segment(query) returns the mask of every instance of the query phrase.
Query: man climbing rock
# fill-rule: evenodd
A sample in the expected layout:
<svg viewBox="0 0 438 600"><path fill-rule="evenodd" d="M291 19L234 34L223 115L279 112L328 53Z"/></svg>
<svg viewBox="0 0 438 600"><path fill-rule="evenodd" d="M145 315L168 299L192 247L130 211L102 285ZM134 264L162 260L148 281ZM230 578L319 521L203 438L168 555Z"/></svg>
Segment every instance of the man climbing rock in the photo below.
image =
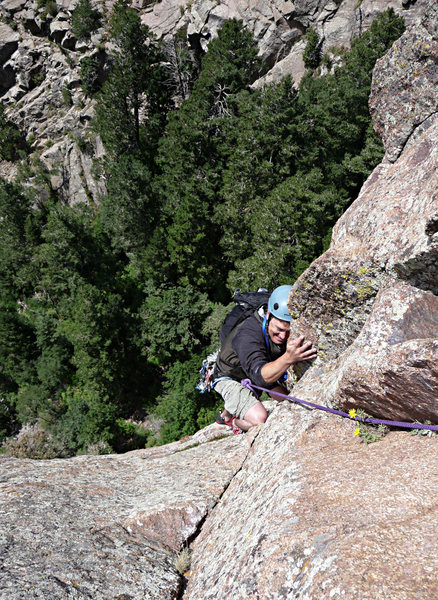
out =
<svg viewBox="0 0 438 600"><path fill-rule="evenodd" d="M224 398L225 408L220 414L216 422L231 426L234 432L247 431L252 427L266 421L267 412L256 393L241 385L241 380L250 379L254 385L270 389L270 396L279 401L283 400L275 392L285 393L284 382L287 370L291 365L300 361L314 359L317 353L311 342L306 341L302 335L296 339L290 339L290 326L291 318L286 305L291 286L283 285L276 288L269 297L268 304L255 311L251 316L235 327L227 337L218 355L214 372L214 389Z"/></svg>

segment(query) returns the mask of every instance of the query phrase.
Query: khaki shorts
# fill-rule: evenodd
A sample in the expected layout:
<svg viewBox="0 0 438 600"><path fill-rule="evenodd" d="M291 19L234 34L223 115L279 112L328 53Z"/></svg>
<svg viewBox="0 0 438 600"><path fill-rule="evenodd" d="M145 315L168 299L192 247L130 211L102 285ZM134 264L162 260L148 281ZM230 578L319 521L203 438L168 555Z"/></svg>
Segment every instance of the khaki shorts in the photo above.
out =
<svg viewBox="0 0 438 600"><path fill-rule="evenodd" d="M240 419L243 419L245 415L259 400L253 392L247 388L242 386L239 382L231 379L225 379L217 382L213 389L223 397L226 411Z"/></svg>

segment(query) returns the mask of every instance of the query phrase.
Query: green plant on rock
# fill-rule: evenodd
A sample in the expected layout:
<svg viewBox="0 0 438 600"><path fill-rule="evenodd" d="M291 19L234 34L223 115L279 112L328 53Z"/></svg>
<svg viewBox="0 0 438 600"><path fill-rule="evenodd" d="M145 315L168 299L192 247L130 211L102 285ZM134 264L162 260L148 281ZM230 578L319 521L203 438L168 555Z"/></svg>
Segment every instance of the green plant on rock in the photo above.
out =
<svg viewBox="0 0 438 600"><path fill-rule="evenodd" d="M411 430L411 435L423 436L432 437L438 437L438 432L436 431L420 428L416 428ZM432 425L431 421L430 420L426 420L424 424L427 425ZM421 424L421 422L419 421L414 421L415 424Z"/></svg>
<svg viewBox="0 0 438 600"><path fill-rule="evenodd" d="M49 16L52 17L56 16L58 11L57 4L55 0L37 0L37 7L43 11L40 14L41 18L45 19Z"/></svg>
<svg viewBox="0 0 438 600"><path fill-rule="evenodd" d="M364 411L360 409L351 409L349 412L349 416L360 423L356 428L354 432L354 436L358 436L365 445L375 442L380 441L383 437L389 433L389 428L382 424L367 423L366 420L371 417Z"/></svg>
<svg viewBox="0 0 438 600"><path fill-rule="evenodd" d="M79 1L72 15L72 32L78 40L85 40L90 38L93 32L101 26L101 13L92 5L91 0L79 0Z"/></svg>
<svg viewBox="0 0 438 600"><path fill-rule="evenodd" d="M70 107L73 103L72 94L71 92L65 84L62 89L62 96L64 105Z"/></svg>
<svg viewBox="0 0 438 600"><path fill-rule="evenodd" d="M83 58L80 64L80 73L83 91L86 96L91 97L101 88L100 73L102 62L101 58L103 53L98 53Z"/></svg>
<svg viewBox="0 0 438 600"><path fill-rule="evenodd" d="M0 159L11 161L15 161L25 157L29 150L25 137L17 126L11 121L6 118L4 106L0 104Z"/></svg>
<svg viewBox="0 0 438 600"><path fill-rule="evenodd" d="M190 567L191 559L191 552L188 547L184 547L178 554L175 563L175 567L178 572L182 575L188 571Z"/></svg>
<svg viewBox="0 0 438 600"><path fill-rule="evenodd" d="M304 64L307 69L313 69L317 68L320 63L321 59L321 45L319 37L316 31L312 27L306 32L307 44L303 54L303 58Z"/></svg>

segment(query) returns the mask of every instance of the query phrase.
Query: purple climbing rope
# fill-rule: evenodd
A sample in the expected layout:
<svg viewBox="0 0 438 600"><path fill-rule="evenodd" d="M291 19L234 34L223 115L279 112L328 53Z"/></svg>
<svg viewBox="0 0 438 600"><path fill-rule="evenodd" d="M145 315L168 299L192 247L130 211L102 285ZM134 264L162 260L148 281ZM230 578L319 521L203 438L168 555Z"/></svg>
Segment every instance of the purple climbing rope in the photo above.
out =
<svg viewBox="0 0 438 600"><path fill-rule="evenodd" d="M401 422L379 419L368 417L363 418L361 417L352 417L347 413L342 411L319 405L287 395L275 392L275 394L284 398L311 408L313 408L348 418L352 420L367 423L387 425L387 426L417 429L426 429L434 431L438 431L438 425L421 424L405 422ZM253 391L256 389L270 393L271 390L254 385L250 379L245 379L240 382L242 386L243 386Z"/></svg>

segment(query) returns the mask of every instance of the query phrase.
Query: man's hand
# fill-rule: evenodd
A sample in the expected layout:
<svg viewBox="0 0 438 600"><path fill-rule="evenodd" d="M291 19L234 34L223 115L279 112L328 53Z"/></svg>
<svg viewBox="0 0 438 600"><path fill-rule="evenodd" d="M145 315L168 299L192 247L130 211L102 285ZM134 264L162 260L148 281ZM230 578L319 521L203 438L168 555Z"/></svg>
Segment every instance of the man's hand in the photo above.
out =
<svg viewBox="0 0 438 600"><path fill-rule="evenodd" d="M317 354L317 350L312 347L312 343L309 341L306 342L304 336L301 336L295 340L291 339L288 339L285 353L275 360L264 365L261 370L261 374L266 382L271 383L276 382L292 364L305 360L310 360L316 358Z"/></svg>
<svg viewBox="0 0 438 600"><path fill-rule="evenodd" d="M296 339L289 338L287 342L286 353L285 353L290 361L290 364L294 364L301 361L314 359L317 355L317 350L312 346L312 342L305 340L304 336L301 336Z"/></svg>

